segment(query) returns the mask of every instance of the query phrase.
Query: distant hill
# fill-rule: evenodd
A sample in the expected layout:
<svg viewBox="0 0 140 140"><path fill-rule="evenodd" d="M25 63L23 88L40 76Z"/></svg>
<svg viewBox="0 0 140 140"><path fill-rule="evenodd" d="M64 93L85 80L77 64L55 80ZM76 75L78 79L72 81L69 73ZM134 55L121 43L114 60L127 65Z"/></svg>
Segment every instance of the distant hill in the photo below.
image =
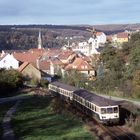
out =
<svg viewBox="0 0 140 140"><path fill-rule="evenodd" d="M96 30L105 32L107 34L111 34L111 33L123 31L128 30L132 31L135 30L140 29L140 23L135 23L137 24L115 24L99 25L46 25L48 24L44 25L0 25L0 32L1 30L14 29L21 29L21 28L25 29L29 29L44 28L54 30L75 30L86 31L87 28L92 28L93 26Z"/></svg>
<svg viewBox="0 0 140 140"><path fill-rule="evenodd" d="M113 31L111 32L121 30L123 31L127 30L134 31L140 29L140 23L136 23L138 24L115 24L101 25L95 25L94 27L97 29L107 31L111 31L109 32Z"/></svg>
<svg viewBox="0 0 140 140"><path fill-rule="evenodd" d="M101 31L108 35L120 32L127 30L132 31L140 29L140 24L112 24L108 25L0 25L0 50L6 49L10 50L13 49L17 50L28 49L32 48L37 47L38 35L39 30L41 29L42 35L42 37L43 47L47 48L52 47L60 47L64 45L65 44L67 44L68 40L66 40L67 37L67 39L71 37L73 38L73 40L69 40L70 42L71 43L75 41L86 41L91 35L92 34L85 29L90 28L92 29L94 27L97 31Z"/></svg>

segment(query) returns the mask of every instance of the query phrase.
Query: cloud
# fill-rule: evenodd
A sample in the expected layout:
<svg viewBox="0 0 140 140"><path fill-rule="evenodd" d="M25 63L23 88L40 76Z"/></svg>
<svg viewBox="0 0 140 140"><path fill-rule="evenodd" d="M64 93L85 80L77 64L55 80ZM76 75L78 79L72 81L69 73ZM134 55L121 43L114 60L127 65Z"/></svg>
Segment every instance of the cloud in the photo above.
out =
<svg viewBox="0 0 140 140"><path fill-rule="evenodd" d="M132 22L131 18L132 20L133 18L133 22L139 21L140 7L139 9L140 1L138 0L86 0L35 0L21 0L23 1L17 0L0 0L0 15L1 17L0 24L9 24L9 23L13 24L36 23L36 24L40 23L45 24L43 23L62 24L91 24L98 23L100 24L105 23L124 22Z"/></svg>

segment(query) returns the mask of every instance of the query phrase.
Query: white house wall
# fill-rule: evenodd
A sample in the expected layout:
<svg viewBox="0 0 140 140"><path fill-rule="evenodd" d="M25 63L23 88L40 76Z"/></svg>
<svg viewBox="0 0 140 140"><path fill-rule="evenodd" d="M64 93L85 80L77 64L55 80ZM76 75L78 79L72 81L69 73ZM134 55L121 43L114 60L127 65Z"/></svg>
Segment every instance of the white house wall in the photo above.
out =
<svg viewBox="0 0 140 140"><path fill-rule="evenodd" d="M87 76L91 75L95 76L95 71L93 70L91 71L80 71L81 74L82 72L85 76L89 77Z"/></svg>
<svg viewBox="0 0 140 140"><path fill-rule="evenodd" d="M4 57L4 58L0 60L0 68L4 68L9 69L9 68L18 69L19 67L19 63L12 55L8 54Z"/></svg>
<svg viewBox="0 0 140 140"><path fill-rule="evenodd" d="M89 53L89 45L85 45L81 46L78 46L72 50L76 52L77 51L82 53L86 55L87 56L91 55Z"/></svg>
<svg viewBox="0 0 140 140"><path fill-rule="evenodd" d="M98 43L103 43L103 45L106 41L106 36L103 32L100 36L97 36L98 40Z"/></svg>

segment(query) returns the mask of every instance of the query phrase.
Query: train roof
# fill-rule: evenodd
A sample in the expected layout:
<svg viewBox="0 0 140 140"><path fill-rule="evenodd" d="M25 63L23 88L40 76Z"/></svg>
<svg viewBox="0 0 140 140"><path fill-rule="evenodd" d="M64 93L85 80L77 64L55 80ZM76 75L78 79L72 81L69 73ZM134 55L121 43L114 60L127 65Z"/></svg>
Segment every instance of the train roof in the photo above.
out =
<svg viewBox="0 0 140 140"><path fill-rule="evenodd" d="M56 81L49 84L54 85L61 88L65 89L69 91L74 91L79 90L79 88L72 86L71 86L67 84L61 83L57 81Z"/></svg>
<svg viewBox="0 0 140 140"><path fill-rule="evenodd" d="M87 100L92 103L96 104L96 105L101 107L105 106L109 106L118 105L117 101L116 101L102 97L95 94L86 90L82 89L74 91L74 95L75 94Z"/></svg>

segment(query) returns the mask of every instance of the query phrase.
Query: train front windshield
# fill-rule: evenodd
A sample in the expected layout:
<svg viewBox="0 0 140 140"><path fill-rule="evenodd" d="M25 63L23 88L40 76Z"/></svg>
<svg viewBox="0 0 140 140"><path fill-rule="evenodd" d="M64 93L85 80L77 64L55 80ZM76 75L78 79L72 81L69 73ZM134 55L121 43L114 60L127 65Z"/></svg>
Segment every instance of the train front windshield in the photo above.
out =
<svg viewBox="0 0 140 140"><path fill-rule="evenodd" d="M118 113L118 107L110 107L106 108L101 108L101 114L105 114Z"/></svg>

